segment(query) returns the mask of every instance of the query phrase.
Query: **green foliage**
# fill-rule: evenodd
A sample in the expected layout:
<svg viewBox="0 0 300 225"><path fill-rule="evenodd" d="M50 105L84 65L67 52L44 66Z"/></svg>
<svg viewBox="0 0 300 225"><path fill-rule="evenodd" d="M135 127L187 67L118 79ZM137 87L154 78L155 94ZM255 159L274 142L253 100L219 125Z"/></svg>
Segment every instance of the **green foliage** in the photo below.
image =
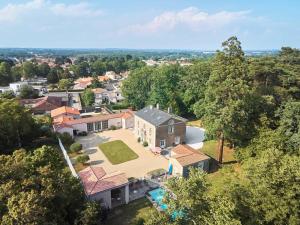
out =
<svg viewBox="0 0 300 225"><path fill-rule="evenodd" d="M12 99L0 99L0 131L1 129L0 136L0 152L4 153L5 152L9 152L16 148L20 148L29 144L38 137L38 128L35 123L30 112L22 106L16 101Z"/></svg>
<svg viewBox="0 0 300 225"><path fill-rule="evenodd" d="M136 109L140 109L144 107L150 96L150 92L151 88L153 74L154 72L154 68L148 67L142 67L144 68L137 69L131 72L130 76L122 83L122 94L126 99L126 100L132 107Z"/></svg>
<svg viewBox="0 0 300 225"><path fill-rule="evenodd" d="M62 90L69 90L70 88L73 84L72 80L70 79L61 79L60 81L59 79L58 87Z"/></svg>
<svg viewBox="0 0 300 225"><path fill-rule="evenodd" d="M48 64L47 63L43 63L39 65L38 65L37 69L38 73L38 76L44 77L48 77L47 76L50 71L50 68Z"/></svg>
<svg viewBox="0 0 300 225"><path fill-rule="evenodd" d="M141 138L139 136L137 139L137 142L140 142L141 140Z"/></svg>
<svg viewBox="0 0 300 225"><path fill-rule="evenodd" d="M59 133L57 134L60 139L65 147L68 148L74 143L74 140L70 134L66 132L62 133L63 134Z"/></svg>
<svg viewBox="0 0 300 225"><path fill-rule="evenodd" d="M0 211L0 218L1 224L18 224L23 225L46 224L74 224L75 219L79 218L79 213L84 202L84 193L79 181L73 177L69 171L64 169L65 165L59 153L59 150L45 146L37 149L32 153L28 153L24 150L17 150L11 155L0 155L0 167L1 171L0 178L0 200L1 204Z"/></svg>
<svg viewBox="0 0 300 225"><path fill-rule="evenodd" d="M20 88L20 92L19 97L22 99L28 99L37 98L38 96L37 90L36 92L33 87L29 85L22 85Z"/></svg>
<svg viewBox="0 0 300 225"><path fill-rule="evenodd" d="M245 61L244 54L241 48L240 43L235 37L232 37L223 43L223 52L218 52L213 62L212 69L212 73L207 83L207 88L205 92L205 98L203 103L199 107L195 109L197 116L203 116L203 121L209 135L217 137L224 135L225 139L233 143L239 145L250 139L255 130L254 124L255 120L252 120L252 114L255 114L254 99L251 95L251 90L248 76L247 65Z"/></svg>
<svg viewBox="0 0 300 225"><path fill-rule="evenodd" d="M280 110L279 115L280 113L280 118L278 130L279 134L283 137L285 145L284 147L288 153L292 153L300 155L300 102L289 102L284 105L283 109Z"/></svg>
<svg viewBox="0 0 300 225"><path fill-rule="evenodd" d="M143 144L144 147L147 147L148 146L148 142L146 141L144 141Z"/></svg>
<svg viewBox="0 0 300 225"><path fill-rule="evenodd" d="M88 88L86 89L85 89L81 96L82 96L82 100L84 104L84 106L92 106L94 104L95 100L95 95L93 91L91 90L93 89Z"/></svg>
<svg viewBox="0 0 300 225"><path fill-rule="evenodd" d="M22 63L22 76L27 79L30 78L32 78L38 75L38 68L36 63L29 61Z"/></svg>
<svg viewBox="0 0 300 225"><path fill-rule="evenodd" d="M6 62L0 62L0 86L6 86L12 81L13 81L12 77L12 73L10 64Z"/></svg>
<svg viewBox="0 0 300 225"><path fill-rule="evenodd" d="M89 159L90 159L88 155L84 154L82 155L81 155L76 158L76 162L79 163L85 164Z"/></svg>
<svg viewBox="0 0 300 225"><path fill-rule="evenodd" d="M112 125L111 127L110 125L110 130L116 130L118 128L114 125Z"/></svg>
<svg viewBox="0 0 300 225"><path fill-rule="evenodd" d="M92 201L86 203L85 208L83 211L81 211L79 219L75 222L75 225L101 225L101 211L100 204L101 203Z"/></svg>
<svg viewBox="0 0 300 225"><path fill-rule="evenodd" d="M295 182L299 177L300 160L299 156L291 156L273 148L269 148L261 153L255 159L251 158L244 163L243 170L247 179L246 185L246 189L249 193L249 197L246 195L241 196L244 200L252 209L255 214L259 224L300 224L300 207L299 200L300 186L299 182Z"/></svg>
<svg viewBox="0 0 300 225"><path fill-rule="evenodd" d="M0 93L0 98L11 99L15 98L15 95L13 91L9 90L10 91L6 91L2 93Z"/></svg>
<svg viewBox="0 0 300 225"><path fill-rule="evenodd" d="M70 145L70 151L73 152L78 152L82 150L82 144L81 144L77 142L76 142Z"/></svg>
<svg viewBox="0 0 300 225"><path fill-rule="evenodd" d="M55 68L51 68L50 71L47 76L47 82L50 84L54 84L59 82L59 77L60 69L56 67Z"/></svg>
<svg viewBox="0 0 300 225"><path fill-rule="evenodd" d="M89 87L90 88L103 88L104 87L103 83L99 80L97 76L94 76L91 84Z"/></svg>

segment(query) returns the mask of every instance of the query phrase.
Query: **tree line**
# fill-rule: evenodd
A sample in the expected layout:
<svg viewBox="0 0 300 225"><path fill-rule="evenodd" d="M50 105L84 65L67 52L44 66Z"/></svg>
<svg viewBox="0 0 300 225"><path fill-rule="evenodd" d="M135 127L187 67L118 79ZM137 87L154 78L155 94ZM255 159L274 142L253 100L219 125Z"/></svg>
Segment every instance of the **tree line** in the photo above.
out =
<svg viewBox="0 0 300 225"><path fill-rule="evenodd" d="M195 62L193 66L182 68L177 65L166 66L154 68L143 68L133 71L130 77L123 83L123 93L129 103L138 110L148 104L158 103L164 108L171 106L177 114L186 115L190 113L201 120L205 127L207 134L207 138L219 139L219 161L222 162L223 145L228 144L234 147L238 165L234 167L225 165L218 173L219 178L216 182L214 177L197 170L191 170L189 178L174 178L169 180L167 184L167 193L163 201L168 205L167 213L152 213L148 221L141 221L140 224L153 225L237 224L288 224L295 225L300 223L300 204L299 200L300 186L299 182L300 154L300 59L300 50L287 47L282 48L278 55L258 58L246 57L239 41L236 37L232 37L222 43L222 49L210 60Z"/></svg>

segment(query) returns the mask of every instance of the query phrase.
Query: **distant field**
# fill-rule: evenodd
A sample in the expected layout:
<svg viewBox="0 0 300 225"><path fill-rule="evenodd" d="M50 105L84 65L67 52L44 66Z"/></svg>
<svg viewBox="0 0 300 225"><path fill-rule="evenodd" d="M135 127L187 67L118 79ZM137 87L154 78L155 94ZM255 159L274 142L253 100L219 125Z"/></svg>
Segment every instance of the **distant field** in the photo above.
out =
<svg viewBox="0 0 300 225"><path fill-rule="evenodd" d="M117 141L113 141L100 144L99 147L100 149L108 159L113 165L122 163L138 158L138 155L122 141L120 140L115 140Z"/></svg>

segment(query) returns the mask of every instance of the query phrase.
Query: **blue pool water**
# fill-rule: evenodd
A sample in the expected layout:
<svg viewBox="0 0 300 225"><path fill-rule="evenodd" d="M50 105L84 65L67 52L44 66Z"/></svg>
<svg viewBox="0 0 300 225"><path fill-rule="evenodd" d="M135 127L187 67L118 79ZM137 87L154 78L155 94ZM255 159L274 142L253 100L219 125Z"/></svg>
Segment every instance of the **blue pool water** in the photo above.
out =
<svg viewBox="0 0 300 225"><path fill-rule="evenodd" d="M149 192L149 196L150 195L152 200L156 202L163 210L166 210L167 209L167 205L164 203L162 201L166 192L163 188L158 188L156 189L155 189Z"/></svg>
<svg viewBox="0 0 300 225"><path fill-rule="evenodd" d="M149 192L149 194L152 200L157 203L160 208L165 211L167 208L168 207L167 204L163 203L163 199L166 192L166 190L162 188L158 188ZM183 213L174 211L171 216L174 220L177 216L182 216L183 214Z"/></svg>

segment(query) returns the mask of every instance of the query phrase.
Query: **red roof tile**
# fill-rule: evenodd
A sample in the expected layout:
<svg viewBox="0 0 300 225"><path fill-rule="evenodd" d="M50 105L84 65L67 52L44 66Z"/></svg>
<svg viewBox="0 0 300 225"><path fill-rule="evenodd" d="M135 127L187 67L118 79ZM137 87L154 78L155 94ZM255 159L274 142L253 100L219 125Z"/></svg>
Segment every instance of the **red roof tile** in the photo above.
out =
<svg viewBox="0 0 300 225"><path fill-rule="evenodd" d="M128 180L125 174L126 173L117 172L109 174L106 174L106 173L102 167L98 166L89 166L78 173L79 177L80 177L87 195L91 195L104 191L112 189L123 186L127 184L128 184Z"/></svg>
<svg viewBox="0 0 300 225"><path fill-rule="evenodd" d="M71 107L63 106L64 107L57 108L53 110L51 110L51 117L55 117L63 114L67 114L80 115L80 114L79 110Z"/></svg>

